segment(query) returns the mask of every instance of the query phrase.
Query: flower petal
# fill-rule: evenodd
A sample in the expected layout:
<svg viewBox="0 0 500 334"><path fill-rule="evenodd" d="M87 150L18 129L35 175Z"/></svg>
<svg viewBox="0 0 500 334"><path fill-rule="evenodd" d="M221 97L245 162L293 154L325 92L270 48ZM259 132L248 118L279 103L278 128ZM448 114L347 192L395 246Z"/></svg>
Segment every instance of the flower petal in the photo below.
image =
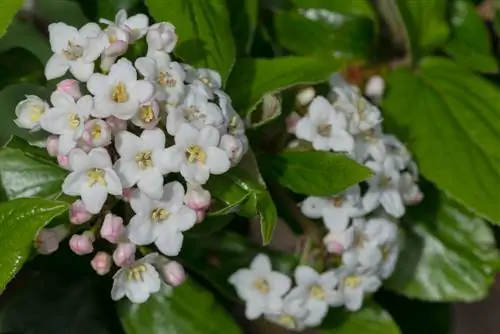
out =
<svg viewBox="0 0 500 334"><path fill-rule="evenodd" d="M78 148L76 148L71 151L68 157L69 159L69 165L72 170L76 172L81 171L86 171L89 167L89 160L88 156L82 149Z"/></svg>
<svg viewBox="0 0 500 334"><path fill-rule="evenodd" d="M138 182L140 169L138 169L137 164L133 161L120 159L115 163L114 168L120 180L123 187L126 188L130 188Z"/></svg>
<svg viewBox="0 0 500 334"><path fill-rule="evenodd" d="M139 57L135 62L135 66L141 75L143 75L146 79L151 80L155 79L157 74L156 63L154 59L147 57Z"/></svg>
<svg viewBox="0 0 500 334"><path fill-rule="evenodd" d="M255 272L261 274L266 274L272 271L271 263L269 258L266 254L260 253L253 259L250 265L250 269Z"/></svg>
<svg viewBox="0 0 500 334"><path fill-rule="evenodd" d="M183 232L188 230L194 226L196 222L196 212L186 206L182 206L178 211L170 215L165 224L170 224L176 228L179 231Z"/></svg>
<svg viewBox="0 0 500 334"><path fill-rule="evenodd" d="M272 293L281 297L282 296L287 292L288 292L291 286L291 278L286 275L279 272L271 272L268 276L268 280L270 287L271 293Z"/></svg>
<svg viewBox="0 0 500 334"><path fill-rule="evenodd" d="M183 148L184 148L190 145L190 144L194 144L198 143L198 137L200 136L200 132L195 128L192 126L188 124L182 124L179 128L179 129L175 136L175 143Z"/></svg>
<svg viewBox="0 0 500 334"><path fill-rule="evenodd" d="M106 200L108 194L106 188L98 184L94 185L91 188L86 182L82 188L81 195L82 199L88 212L95 214L99 213Z"/></svg>
<svg viewBox="0 0 500 334"><path fill-rule="evenodd" d="M93 148L88 155L89 164L93 167L98 168L104 169L108 168L112 168L112 162L109 154L107 150L103 148Z"/></svg>
<svg viewBox="0 0 500 334"><path fill-rule="evenodd" d="M146 217L142 215L134 215L130 220L128 227L128 237L134 244L141 245L146 245L154 242L156 238L155 233L155 229L156 227L152 221Z"/></svg>
<svg viewBox="0 0 500 334"><path fill-rule="evenodd" d="M177 181L173 181L166 184L163 188L163 193L161 201L165 203L165 209L170 212L174 213L181 209L183 205L183 201L185 193L184 187L181 183Z"/></svg>
<svg viewBox="0 0 500 334"><path fill-rule="evenodd" d="M153 199L160 199L162 195L163 191L163 177L159 171L155 168L151 168L141 172L137 184L138 188L142 191L148 196Z"/></svg>
<svg viewBox="0 0 500 334"><path fill-rule="evenodd" d="M116 135L115 140L115 147L120 156L121 157L134 159L136 154L141 150L142 146L142 142L140 138L134 134L130 132L126 131L122 131Z"/></svg>
<svg viewBox="0 0 500 334"><path fill-rule="evenodd" d="M81 58L77 60L70 63L70 71L73 76L78 80L83 82L87 82L92 75L94 70L94 64L93 62L85 63Z"/></svg>
<svg viewBox="0 0 500 334"><path fill-rule="evenodd" d="M122 187L120 179L114 170L110 168L107 168L105 172L105 181L107 185L107 189L108 193L109 193L116 196L122 195L123 190Z"/></svg>
<svg viewBox="0 0 500 334"><path fill-rule="evenodd" d="M216 147L207 147L206 152L207 156L206 165L209 169L211 174L216 174L214 175L222 174L229 170L231 164L227 155L224 151Z"/></svg>
<svg viewBox="0 0 500 334"><path fill-rule="evenodd" d="M125 84L134 83L137 79L137 73L131 62L124 58L119 59L111 68L109 73L109 77L111 77L115 83L121 82Z"/></svg>
<svg viewBox="0 0 500 334"><path fill-rule="evenodd" d="M76 196L80 195L83 186L87 179L86 173L82 172L71 172L65 179L62 186L62 191L66 194L70 196Z"/></svg>
<svg viewBox="0 0 500 334"><path fill-rule="evenodd" d="M144 130L141 135L140 137L145 147L149 149L164 149L165 147L165 135L164 133L161 129L158 128L151 130Z"/></svg>
<svg viewBox="0 0 500 334"><path fill-rule="evenodd" d="M174 232L172 233L163 233L156 240L155 244L162 253L168 256L174 256L178 255L181 249L183 241L183 237L182 233L178 232Z"/></svg>
<svg viewBox="0 0 500 334"><path fill-rule="evenodd" d="M315 283L319 281L320 277L320 276L315 270L310 267L306 266L299 266L295 269L295 273L294 275L296 283L300 286L308 286Z"/></svg>
<svg viewBox="0 0 500 334"><path fill-rule="evenodd" d="M107 95L110 89L109 77L100 73L94 73L89 79L87 83L87 88L89 92L96 96L98 96Z"/></svg>
<svg viewBox="0 0 500 334"><path fill-rule="evenodd" d="M130 93L133 97L136 100L140 102L138 103L144 103L150 100L153 96L155 91L154 87L150 82L143 80L139 80L133 85L132 90Z"/></svg>
<svg viewBox="0 0 500 334"><path fill-rule="evenodd" d="M159 158L160 163L160 167L162 167L162 169L174 172L180 172L181 166L185 163L186 159L184 148L178 145L174 145L166 149L163 154L155 156Z"/></svg>
<svg viewBox="0 0 500 334"><path fill-rule="evenodd" d="M220 132L215 128L211 126L206 126L201 129L197 142L198 145L205 148L206 148L219 145L220 136Z"/></svg>

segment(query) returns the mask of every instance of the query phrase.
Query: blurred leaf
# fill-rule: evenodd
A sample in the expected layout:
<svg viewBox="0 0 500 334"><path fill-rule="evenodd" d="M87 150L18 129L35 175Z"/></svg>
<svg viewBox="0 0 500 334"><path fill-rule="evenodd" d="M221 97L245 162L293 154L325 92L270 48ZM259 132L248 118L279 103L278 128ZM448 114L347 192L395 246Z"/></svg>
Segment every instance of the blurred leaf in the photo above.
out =
<svg viewBox="0 0 500 334"><path fill-rule="evenodd" d="M455 0L453 4L453 11L451 20L452 28L452 38L445 47L445 51L454 57L457 61L470 68L482 72L495 72L499 69L497 63L492 53L492 47L489 33L484 22L477 13L473 4L466 0Z"/></svg>
<svg viewBox="0 0 500 334"><path fill-rule="evenodd" d="M263 156L259 161L263 165L262 170L269 175L269 179L277 180L282 185L297 193L302 194L316 196L330 196L338 193L353 185L365 180L371 176L371 171L343 154L338 153L313 151L307 152L300 152L288 151L275 156Z"/></svg>
<svg viewBox="0 0 500 334"><path fill-rule="evenodd" d="M209 216L205 218L202 222L197 224L187 232L190 236L199 237L205 237L209 235L217 232L221 230L229 224L233 220L234 216L233 214L227 214L223 216Z"/></svg>
<svg viewBox="0 0 500 334"><path fill-rule="evenodd" d="M0 54L0 72L2 75L0 78L0 89L2 89L9 84L24 83L45 83L44 67L36 57L36 56L24 49L20 48L16 48ZM22 66L13 66L13 64L22 64Z"/></svg>
<svg viewBox="0 0 500 334"><path fill-rule="evenodd" d="M113 21L117 12L122 9L126 10L130 16L130 10L136 6L141 0L98 0L97 3L98 10L98 14L99 18L104 18Z"/></svg>
<svg viewBox="0 0 500 334"><path fill-rule="evenodd" d="M23 0L0 0L0 38L4 35L8 27L16 14L21 8L25 1Z"/></svg>
<svg viewBox="0 0 500 334"><path fill-rule="evenodd" d="M14 20L7 31L7 32L0 40L0 52L4 52L18 47L26 49L38 58L42 64L46 63L52 54L48 40L37 30L33 24L17 20Z"/></svg>
<svg viewBox="0 0 500 334"><path fill-rule="evenodd" d="M475 216L454 201L435 191L425 191L426 197L420 206L409 210L403 219L405 231L405 238L395 272L385 284L386 287L407 297L428 301L451 302L469 302L481 300L487 296L491 286L494 282L495 273L500 267L500 257L495 245L495 241L492 231L485 221Z"/></svg>
<svg viewBox="0 0 500 334"><path fill-rule="evenodd" d="M0 254L2 254L0 262L0 293L4 290L6 285L19 270L28 257L33 247L33 243L39 230L55 217L64 212L68 208L66 203L37 198L21 198L7 202L0 203Z"/></svg>
<svg viewBox="0 0 500 334"><path fill-rule="evenodd" d="M272 59L255 59L251 58L239 59L236 63L227 84L227 90L232 99L233 105L237 112L243 117L247 117L255 108L266 94L271 93L275 93L292 86L299 84L311 84L323 81L327 81L331 74L341 68L342 62L331 59L321 59L310 57L279 57Z"/></svg>
<svg viewBox="0 0 500 334"><path fill-rule="evenodd" d="M226 0L230 16L230 22L238 55L244 56L249 54L256 28L258 19L258 0L242 0L238 1L230 0Z"/></svg>
<svg viewBox="0 0 500 334"><path fill-rule="evenodd" d="M366 17L374 21L377 19L377 16L372 5L369 0L341 1L319 0L291 0L289 1L295 8L305 8L324 9L329 11L334 12L345 14L351 14L362 17Z"/></svg>
<svg viewBox="0 0 500 334"><path fill-rule="evenodd" d="M22 197L43 197L49 199L56 199L62 194L62 183L68 172L59 167L47 154L44 149L33 147L18 139L13 139L7 147L0 149L0 180L1 184L0 195L0 200L10 200Z"/></svg>
<svg viewBox="0 0 500 334"><path fill-rule="evenodd" d="M235 60L236 49L230 27L228 10L226 4L226 0L169 0L167 7L164 0L145 0L146 4L149 8L150 13L157 22L168 21L175 25L179 38L179 42L175 50L176 54L191 65L198 67L210 68L217 71L221 74L224 83L227 79Z"/></svg>
<svg viewBox="0 0 500 334"><path fill-rule="evenodd" d="M148 333L161 334L218 334L222 333L233 334L242 333L237 324L217 302L209 291L196 284L192 279L188 279L181 285L173 289L171 296L165 286L160 292L151 295L147 302L140 304L134 304L127 300L123 300L118 303L118 313L126 334L144 334Z"/></svg>
<svg viewBox="0 0 500 334"><path fill-rule="evenodd" d="M479 215L496 223L500 223L500 195L496 184L500 177L500 106L500 91L485 80L475 75L468 70L447 59L434 57L424 59L416 72L406 69L399 69L391 73L387 79L388 92L383 103L385 120L388 125L395 125L391 130L399 135L409 146L411 152L415 154L422 174L444 191Z"/></svg>
<svg viewBox="0 0 500 334"><path fill-rule="evenodd" d="M89 22L78 3L71 0L35 0L35 12L50 23L58 22L62 22L79 28ZM104 2L107 0L99 0L99 2Z"/></svg>

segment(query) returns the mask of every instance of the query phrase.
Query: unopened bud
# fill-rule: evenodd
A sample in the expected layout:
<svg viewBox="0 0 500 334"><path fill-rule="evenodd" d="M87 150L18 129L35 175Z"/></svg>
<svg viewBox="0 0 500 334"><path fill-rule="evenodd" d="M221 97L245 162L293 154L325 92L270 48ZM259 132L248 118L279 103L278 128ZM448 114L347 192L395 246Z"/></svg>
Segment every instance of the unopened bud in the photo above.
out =
<svg viewBox="0 0 500 334"><path fill-rule="evenodd" d="M55 135L51 135L47 137L45 145L47 151L50 156L55 157L58 155L59 149L59 136Z"/></svg>
<svg viewBox="0 0 500 334"><path fill-rule="evenodd" d="M59 166L67 170L71 170L70 166L69 165L69 160L68 156L64 155L59 155L58 154L57 159Z"/></svg>
<svg viewBox="0 0 500 334"><path fill-rule="evenodd" d="M188 184L186 194L184 198L184 201L188 207L194 210L207 210L211 203L211 195L209 191L204 189L200 186Z"/></svg>
<svg viewBox="0 0 500 334"><path fill-rule="evenodd" d="M206 214L206 210L196 210L196 223L201 223L205 218Z"/></svg>
<svg viewBox="0 0 500 334"><path fill-rule="evenodd" d="M87 231L80 235L76 235L76 234L71 237L69 241L69 245L72 251L76 253L78 255L83 255L91 253L94 251L93 244L94 239L91 233Z"/></svg>
<svg viewBox="0 0 500 334"><path fill-rule="evenodd" d="M76 224L77 225L82 224L90 220L92 216L87 210L82 200L76 200L71 206L69 211L70 221L72 224Z"/></svg>
<svg viewBox="0 0 500 334"><path fill-rule="evenodd" d="M127 129L127 121L123 120L120 119L114 116L112 116L107 118L106 117L106 122L109 126L110 127L113 134L115 135L118 133Z"/></svg>
<svg viewBox="0 0 500 334"><path fill-rule="evenodd" d="M316 95L315 89L312 87L308 87L299 91L297 95L296 94L296 99L299 106L303 107L308 105L314 98Z"/></svg>
<svg viewBox="0 0 500 334"><path fill-rule="evenodd" d="M385 89L385 83L381 76L372 76L368 81L365 87L365 95L367 96L374 101L379 101L382 97L384 93Z"/></svg>
<svg viewBox="0 0 500 334"><path fill-rule="evenodd" d="M121 243L120 245L119 243L113 254L113 259L116 265L122 267L122 266L126 266L130 264L134 261L135 257L136 245L132 243Z"/></svg>
<svg viewBox="0 0 500 334"><path fill-rule="evenodd" d="M95 270L97 274L102 275L100 276L105 275L110 271L111 263L111 255L105 252L98 252L91 261L91 265L94 270Z"/></svg>
<svg viewBox="0 0 500 334"><path fill-rule="evenodd" d="M185 271L181 264L175 261L171 261L169 262L163 266L163 274L165 279L168 284L174 287L178 286L184 282L186 278L186 276Z"/></svg>
<svg viewBox="0 0 500 334"><path fill-rule="evenodd" d="M301 117L298 113L294 112L293 112L287 116L286 119L286 126L287 132L291 134L295 134L296 128L296 126Z"/></svg>
<svg viewBox="0 0 500 334"><path fill-rule="evenodd" d="M98 119L93 119L86 122L84 126L84 131L82 136L83 141L88 145L94 148L101 147L105 147L111 143L111 129L109 125L104 120Z"/></svg>
<svg viewBox="0 0 500 334"><path fill-rule="evenodd" d="M36 238L35 243L35 248L37 249L38 253L46 255L55 252L58 248L61 241L67 236L69 231L67 227L63 225L60 225L53 228L45 228L40 230Z"/></svg>
<svg viewBox="0 0 500 334"><path fill-rule="evenodd" d="M123 236L125 232L125 228L123 224L123 219L120 217L109 213L105 216L100 232L101 237L112 243L117 243L122 236Z"/></svg>
<svg viewBox="0 0 500 334"><path fill-rule="evenodd" d="M151 53L155 51L163 51L168 53L173 51L178 39L175 31L175 27L171 24L167 22L163 22L152 25L149 29L146 37L149 48L147 53Z"/></svg>
<svg viewBox="0 0 500 334"><path fill-rule="evenodd" d="M57 84L57 90L65 93L71 96L76 100L77 100L82 96L79 83L77 80L71 79L67 79L63 80Z"/></svg>
<svg viewBox="0 0 500 334"><path fill-rule="evenodd" d="M129 202L131 198L134 191L134 188L123 188L122 193L122 198L124 202Z"/></svg>
<svg viewBox="0 0 500 334"><path fill-rule="evenodd" d="M240 162L242 158L246 151L246 143L241 138L226 134L221 137L220 143L220 148L225 151L232 165L233 166Z"/></svg>
<svg viewBox="0 0 500 334"><path fill-rule="evenodd" d="M324 237L323 242L327 251L327 252L339 255L343 253L345 251L345 247L344 246L340 241L337 234L333 233L329 233Z"/></svg>

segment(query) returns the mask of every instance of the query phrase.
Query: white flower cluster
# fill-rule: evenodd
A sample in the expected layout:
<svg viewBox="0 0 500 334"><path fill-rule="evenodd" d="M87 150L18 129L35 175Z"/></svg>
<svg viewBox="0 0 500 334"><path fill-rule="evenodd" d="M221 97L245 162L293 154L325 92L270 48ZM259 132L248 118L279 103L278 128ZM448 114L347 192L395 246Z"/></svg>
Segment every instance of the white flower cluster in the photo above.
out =
<svg viewBox="0 0 500 334"><path fill-rule="evenodd" d="M176 27L165 21L150 26L146 15L140 14L130 17L122 10L117 14L114 22L102 19L103 29L97 23L89 23L79 29L63 23L53 23L49 27L51 49L54 53L46 65L45 74L48 80L62 77L69 71L75 79L62 80L50 97L50 104L37 96L27 96L16 108L16 125L31 131L43 130L51 134L45 144L50 155L57 156L59 164L70 171L61 188L66 195L82 197L71 206L70 221L75 225L91 222L93 228L70 238L70 246L77 255L93 253L93 242L100 237L117 246L112 256L104 252L96 253L91 265L100 275L109 272L112 260L121 269L116 273L112 296L116 300L125 295L135 302L143 302L160 287L159 274L152 264L158 263L159 256L151 256L135 261L136 246L154 244L162 254L175 257L180 251L183 243L183 233L202 220L211 201L210 193L202 187L212 174L222 174L238 163L248 148L243 122L233 108L229 97L221 89L221 76L211 69L198 69L174 61L171 54L177 43ZM50 253L69 232L65 228L40 232L36 245L41 253ZM115 201L112 195L129 203L133 213L125 225L122 218L109 213ZM145 37L147 42L146 56L131 60L123 56L133 43ZM183 276L182 267L168 262L170 271L164 275L171 285L176 285ZM187 187L177 180L164 184L164 178L171 173L180 173ZM97 62L101 72L95 71Z"/></svg>
<svg viewBox="0 0 500 334"><path fill-rule="evenodd" d="M309 88L297 96L298 104L308 107L305 116L292 115L288 122L288 128L300 139L310 142L315 150L344 152L357 161L372 169L375 174L366 182L349 188L343 192L329 197L308 197L299 205L303 214L312 219L321 219L327 232L323 240L323 252L337 260L338 264L320 274L305 264L296 268L294 276L295 287L287 276L272 271L269 259L264 255L257 255L249 269L241 269L231 276L230 283L234 285L238 294L246 303L246 316L251 320L263 314L271 321L290 329L299 330L320 325L329 308L342 306L353 312L361 308L366 294L374 293L393 272L400 250L397 221L405 212L405 205L419 203L423 196L417 185L418 171L407 150L402 143L393 136L382 133L380 110L362 97L357 88L349 86L340 76L334 75L331 80L332 91L328 99L317 95Z"/></svg>

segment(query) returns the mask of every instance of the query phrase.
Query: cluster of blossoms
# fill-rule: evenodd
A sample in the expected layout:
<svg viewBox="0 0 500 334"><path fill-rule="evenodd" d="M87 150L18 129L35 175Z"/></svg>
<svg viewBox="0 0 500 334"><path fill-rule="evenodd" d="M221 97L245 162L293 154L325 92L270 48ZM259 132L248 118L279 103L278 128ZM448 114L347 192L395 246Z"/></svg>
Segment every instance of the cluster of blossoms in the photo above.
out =
<svg viewBox="0 0 500 334"><path fill-rule="evenodd" d="M407 150L397 138L383 133L381 124L382 120L380 110L365 99L356 87L350 86L337 74L331 78L331 92L328 99L315 95L314 89L305 90L298 95L298 102L305 111L304 116L292 115L289 120L289 131L297 137L289 146L296 146L307 140L318 151L344 152L353 159L373 170L373 176L367 181L349 188L341 193L326 197L307 197L300 205L302 213L309 218L321 221L321 230L325 232L320 253L326 260L326 271L318 272L306 263L297 267L294 274L295 287L289 277L281 273L273 271L268 257L262 254L255 258L248 269L241 269L231 276L229 282L234 285L238 294L246 303L246 316L251 320L263 315L271 321L291 329L299 330L320 325L330 307L344 307L351 311L357 311L362 307L364 296L374 293L393 272L400 250L397 220L405 214L405 205L415 204L421 201L423 196L417 185L418 171ZM372 86L380 86L376 81Z"/></svg>
<svg viewBox="0 0 500 334"><path fill-rule="evenodd" d="M238 163L248 148L243 122L232 107L231 100L221 89L221 76L213 70L193 67L174 61L171 54L177 42L175 27L166 21L149 26L148 17L142 14L128 17L125 11L119 11L114 22L102 19L103 28L95 23L89 23L79 29L62 23L53 23L49 27L51 49L54 53L46 65L45 74L48 80L62 77L69 71L75 79L63 79L50 97L50 103L36 96L27 96L16 108L16 125L31 131L42 130L50 134L46 142L46 149L69 173L61 188L67 196L81 196L70 208L71 227L63 226L42 230L36 244L39 252L47 254L56 250L61 240L76 230L84 232L70 236L69 245L74 252L81 255L93 253L96 239L105 240L114 246L114 253L97 252L90 264L101 276L111 271L113 263L120 269L115 274L112 298L116 300L126 295L133 302L144 302L150 294L159 290L161 277L173 287L183 281L184 272L180 264L154 252L136 261L136 247L153 244L165 256L177 256L183 244L183 233L202 221L211 202L211 195L203 186L212 174L222 174ZM147 43L147 53L133 62L124 56L131 45L145 36ZM123 218L110 212L118 200L127 202L133 213ZM169 183L163 183L168 174Z"/></svg>

